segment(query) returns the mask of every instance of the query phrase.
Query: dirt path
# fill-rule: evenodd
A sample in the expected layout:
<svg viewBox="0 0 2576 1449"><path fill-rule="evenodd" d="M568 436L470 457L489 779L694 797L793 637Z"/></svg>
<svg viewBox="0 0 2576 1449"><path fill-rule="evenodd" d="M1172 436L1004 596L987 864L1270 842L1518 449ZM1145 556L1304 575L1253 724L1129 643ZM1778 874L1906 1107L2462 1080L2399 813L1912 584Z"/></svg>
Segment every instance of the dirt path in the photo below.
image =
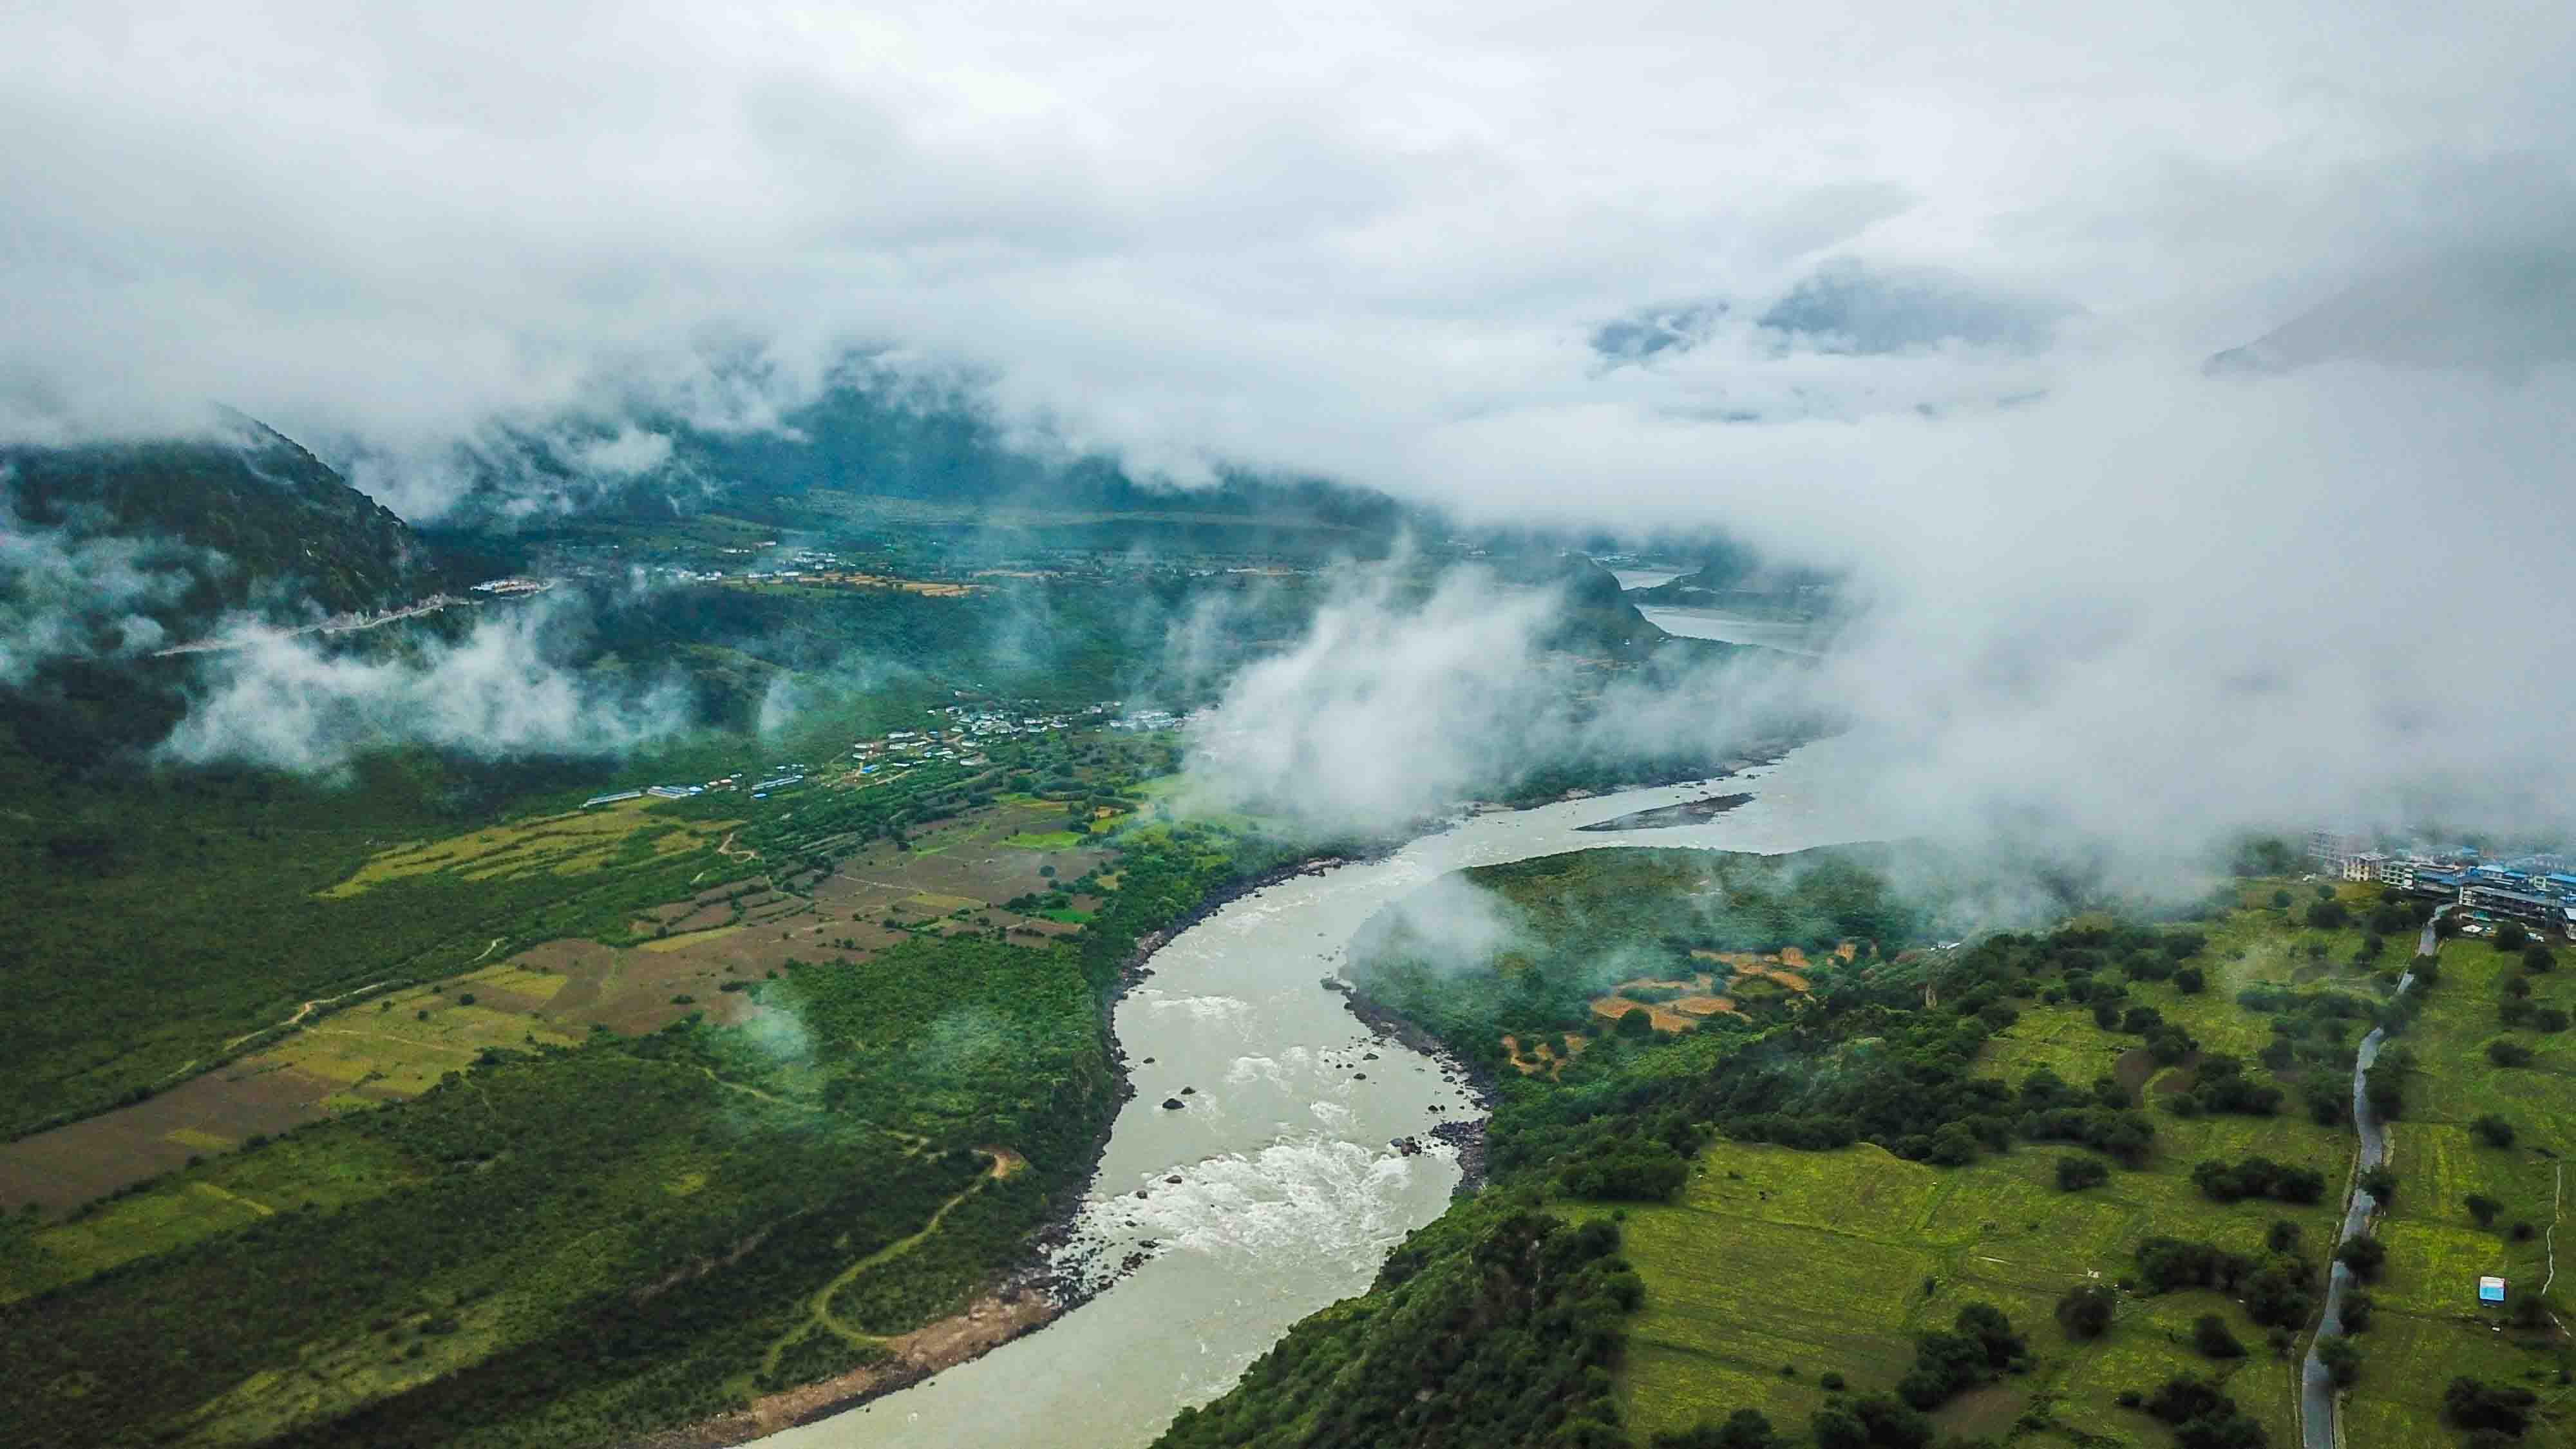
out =
<svg viewBox="0 0 2576 1449"><path fill-rule="evenodd" d="M2553 1192L2552 1224L2543 1238L2547 1252L2548 1272L2539 1295L2545 1299L2555 1275L2554 1242L2554 1230L2560 1214L2560 1206L2563 1193L2563 1177L2564 1163L2556 1165Z"/></svg>
<svg viewBox="0 0 2576 1449"><path fill-rule="evenodd" d="M2338 1395L2319 1349L2325 1342L2344 1333L2342 1305L2347 1292L2356 1290L2357 1281L2347 1265L2336 1258L2331 1267L2324 1307L2302 1367L2299 1420L2302 1449L2339 1449L2342 1439L2338 1418ZM2338 1251L2346 1241L2369 1236L2378 1204L2372 1194L2357 1187L2359 1174L2386 1162L2390 1155L2387 1134L2366 1093L2367 1077L2386 1039L2386 1027L2370 1031L2359 1044L2352 1079L2352 1119L2358 1141L2350 1197L2333 1246ZM2421 929L2416 955L2433 958L2439 950L2439 923L2451 906L2438 907ZM2402 997L2415 982L2411 969L2399 977L2395 994Z"/></svg>
<svg viewBox="0 0 2576 1449"><path fill-rule="evenodd" d="M269 1031L296 1028L317 1010L379 988L390 983L379 981L332 997L305 1001L289 1018L270 1027L257 1029L225 1043L223 1049L228 1051Z"/></svg>
<svg viewBox="0 0 2576 1449"><path fill-rule="evenodd" d="M972 1184L940 1205L919 1230L856 1260L824 1285L809 1302L808 1321L772 1344L764 1357L762 1373L774 1373L781 1354L813 1331L829 1332L854 1347L884 1349L896 1341L855 1328L833 1316L830 1304L836 1294L866 1271L908 1252L936 1232L947 1214L990 1182L1009 1176L1025 1163L1015 1154L1004 1150L982 1149L988 1157L988 1167Z"/></svg>

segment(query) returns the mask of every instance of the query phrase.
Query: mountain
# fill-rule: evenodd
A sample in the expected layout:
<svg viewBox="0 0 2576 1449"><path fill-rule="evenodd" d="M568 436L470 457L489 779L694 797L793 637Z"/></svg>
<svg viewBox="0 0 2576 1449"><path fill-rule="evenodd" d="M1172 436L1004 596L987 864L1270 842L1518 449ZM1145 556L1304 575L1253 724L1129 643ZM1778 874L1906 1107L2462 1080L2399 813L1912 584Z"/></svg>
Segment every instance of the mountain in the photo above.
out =
<svg viewBox="0 0 2576 1449"><path fill-rule="evenodd" d="M383 610L436 592L441 581L430 551L403 520L365 495L304 448L255 421L232 414L216 436L57 447L0 446L0 492L19 521L58 550L122 539L151 551L149 563L170 581L142 611L174 634L192 633L228 611L249 610L282 618Z"/></svg>
<svg viewBox="0 0 2576 1449"><path fill-rule="evenodd" d="M642 405L617 417L562 418L489 429L446 462L470 483L439 521L440 528L490 531L535 526L562 515L654 521L718 511L793 526L808 505L854 497L915 501L952 511L975 526L1067 526L1069 514L1172 515L1230 523L1236 532L1317 530L1387 536L1416 520L1417 511L1375 492L1312 479L1267 477L1223 468L1208 485L1183 489L1137 479L1110 456L1062 448L1008 425L971 387L908 378L864 360L852 360L818 394L753 427L717 423ZM1058 514L1052 524L994 517L995 509Z"/></svg>
<svg viewBox="0 0 2576 1449"><path fill-rule="evenodd" d="M2538 364L2576 358L2576 253L2561 251L2459 252L2371 277L2244 345L2217 353L2206 361L2203 371L2216 376L2272 375L2331 361L2362 361L2399 366L2519 371Z"/></svg>
<svg viewBox="0 0 2576 1449"><path fill-rule="evenodd" d="M2082 310L2054 299L2005 291L1940 268L1877 266L1853 258L1836 258L1819 265L1748 321L1744 339L1760 353L1779 354L1795 349L1854 356L1899 356L1928 353L1952 347L2006 355L2034 354L2049 345L2059 324ZM1613 367L1697 349L1719 333L1733 313L1727 300L1701 299L1650 305L1595 327L1588 340L1594 352Z"/></svg>

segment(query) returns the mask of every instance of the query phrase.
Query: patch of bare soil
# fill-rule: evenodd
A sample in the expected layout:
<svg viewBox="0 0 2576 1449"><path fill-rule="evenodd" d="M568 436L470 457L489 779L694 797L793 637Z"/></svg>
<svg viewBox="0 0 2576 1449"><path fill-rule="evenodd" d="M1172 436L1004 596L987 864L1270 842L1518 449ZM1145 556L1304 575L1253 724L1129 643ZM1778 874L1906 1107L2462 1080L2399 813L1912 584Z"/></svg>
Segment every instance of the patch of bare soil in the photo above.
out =
<svg viewBox="0 0 2576 1449"><path fill-rule="evenodd" d="M2147 1048L2137 1047L2123 1052L2114 1063L2113 1076L2122 1089L2127 1092L2133 1103L2137 1101L2141 1092L2157 1070L2157 1064Z"/></svg>
<svg viewBox="0 0 2576 1449"><path fill-rule="evenodd" d="M129 1185L184 1166L192 1155L216 1153L255 1134L277 1134L332 1114L321 1104L342 1085L287 1067L254 1067L255 1058L193 1078L145 1100L0 1146L0 1205L33 1203L48 1211L63 1211Z"/></svg>
<svg viewBox="0 0 2576 1449"><path fill-rule="evenodd" d="M724 1449L839 1413L974 1358L1053 1321L1063 1310L1042 1293L986 1295L963 1312L887 1341L888 1358L804 1387L760 1397L744 1408L692 1426L666 1431L633 1442L628 1449Z"/></svg>

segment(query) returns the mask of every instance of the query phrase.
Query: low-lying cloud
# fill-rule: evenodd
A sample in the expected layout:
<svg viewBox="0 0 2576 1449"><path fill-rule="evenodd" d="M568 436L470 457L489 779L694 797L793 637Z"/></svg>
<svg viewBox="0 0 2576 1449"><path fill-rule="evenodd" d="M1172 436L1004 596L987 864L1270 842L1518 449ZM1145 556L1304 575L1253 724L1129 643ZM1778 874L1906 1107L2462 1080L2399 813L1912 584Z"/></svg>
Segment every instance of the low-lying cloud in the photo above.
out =
<svg viewBox="0 0 2576 1449"><path fill-rule="evenodd" d="M2568 829L2561 757L2576 691L2565 541L2576 534L2565 447L2576 377L2545 343L2576 331L2563 287L2517 306L2511 363L2421 338L2479 333L2450 258L2576 253L2574 9L2421 14L2304 0L1971 16L1878 0L1739 14L1648 6L1421 8L1328 25L1272 6L1021 11L1007 28L957 6L550 8L116 5L15 5L0 21L0 158L12 225L0 248L0 438L164 430L217 395L321 447L394 508L430 518L495 468L549 481L517 505L542 510L642 477L687 506L727 480L671 476L673 426L774 435L855 350L894 372L974 375L1013 427L1186 483L1223 465L1366 484L1475 519L1622 527L1722 524L1777 555L1847 568L1870 605L1815 686L1853 725L1855 784L1906 817L2133 842L2335 816ZM1475 778L1511 740L1558 728L1524 606L1455 586L1419 601L1361 589L1227 698L1243 790L1354 818L1399 816ZM274 738L277 759L382 724L350 680L428 674L284 645L242 659L185 748ZM496 638L444 666L545 687L416 698L430 735L559 741L624 737L637 703L595 713ZM2355 297L2287 377L2205 378L2201 364L2337 297Z"/></svg>
<svg viewBox="0 0 2576 1449"><path fill-rule="evenodd" d="M241 762L302 773L332 774L365 752L406 745L427 746L481 758L542 754L600 754L624 750L683 729L690 723L687 691L673 680L621 680L568 667L555 636L568 606L539 603L483 617L460 642L431 642L383 656L335 648L313 636L267 636L228 652L206 655L204 682L185 717L159 749L163 757L192 763Z"/></svg>
<svg viewBox="0 0 2576 1449"><path fill-rule="evenodd" d="M0 686L22 685L46 661L65 658L130 657L160 646L167 632L152 612L177 602L192 587L194 567L205 567L205 555L174 544L114 535L84 535L68 529L30 527L9 507L6 469L0 469Z"/></svg>
<svg viewBox="0 0 2576 1449"><path fill-rule="evenodd" d="M1187 801L1206 807L1258 810L1317 832L1379 832L1449 810L1477 794L1509 787L1533 770L1553 765L1722 756L1778 723L1780 707L1797 693L1779 677L1800 667L1783 656L1716 657L1701 667L1607 676L1548 646L1566 619L1567 598L1561 588L1510 583L1475 565L1447 569L1425 588L1412 561L1345 568L1294 645L1242 668L1191 726ZM1192 628L1223 630L1228 622L1219 612L1197 618Z"/></svg>

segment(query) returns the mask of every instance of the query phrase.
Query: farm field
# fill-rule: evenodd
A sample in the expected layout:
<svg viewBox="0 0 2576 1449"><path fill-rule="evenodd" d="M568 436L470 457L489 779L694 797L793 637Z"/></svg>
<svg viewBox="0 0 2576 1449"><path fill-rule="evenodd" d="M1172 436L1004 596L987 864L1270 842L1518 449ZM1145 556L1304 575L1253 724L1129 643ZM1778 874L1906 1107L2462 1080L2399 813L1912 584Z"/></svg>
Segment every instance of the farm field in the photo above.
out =
<svg viewBox="0 0 2576 1449"><path fill-rule="evenodd" d="M2185 1121L2158 1114L2156 1150L2142 1171L2114 1170L2103 1187L2064 1193L2052 1181L2056 1161L2076 1149L2030 1144L1953 1169L1906 1161L1868 1143L1826 1153L1720 1141L1697 1158L1679 1203L1624 1207L1624 1249L1646 1279L1647 1299L1631 1330L1632 1355L1619 1380L1623 1417L1648 1435L1755 1406L1782 1424L1803 1424L1826 1399L1816 1375L1839 1370L1856 1393L1889 1388L1912 1364L1916 1333L1944 1327L1967 1300L2001 1307L2034 1346L2035 1372L1945 1408L1935 1419L1947 1433L2000 1433L2040 1394L2055 1417L2087 1433L2134 1432L2148 1421L2113 1402L2123 1389L2150 1390L2178 1371L2210 1368L2188 1346L2192 1319L2233 1308L2224 1294L2196 1291L2125 1299L2113 1331L2091 1344L2070 1343L2050 1318L2057 1297L2077 1282L2131 1278L2142 1238L2171 1235L2258 1255L2273 1221L2297 1222L2310 1256L2321 1261L2338 1211L2336 1199L2308 1207L2252 1200L2224 1206L2205 1200L2189 1179L2195 1162L2259 1154L2318 1170L2338 1185L2350 1171L2349 1136L2300 1119L2217 1116ZM2112 1073L2135 1039L2102 1032L2074 1008L2037 1008L1989 1041L1980 1074L2012 1078L2042 1065L2077 1083ZM2296 1365L2260 1352L2262 1330L2233 1310L2233 1328L2258 1351L2234 1366L2228 1391L2283 1444L2294 1443Z"/></svg>
<svg viewBox="0 0 2576 1449"><path fill-rule="evenodd" d="M684 860L719 882L667 903L636 909L604 932L628 945L575 936L539 942L433 984L369 991L301 1021L275 1042L140 1101L0 1145L0 1203L60 1211L261 1135L419 1094L489 1050L569 1044L598 1029L640 1036L697 1013L730 1025L750 1015L744 987L801 960L860 958L919 936L996 929L1039 943L1073 934L1088 911L1010 913L1000 903L1069 883L1112 858L1106 849L1026 851L1009 840L1030 819L1061 819L1063 806L1024 798L976 808L932 823L903 848L874 840L795 892L776 890L761 872L764 861L714 849L739 834L732 821L666 823L637 800L570 817L549 817L386 850L321 896L339 900L457 876L467 881L582 874L641 857ZM1070 905L1096 908L1100 897L1081 894Z"/></svg>
<svg viewBox="0 0 2576 1449"><path fill-rule="evenodd" d="M1097 1002L1130 945L1236 872L1277 863L1285 844L1156 820L1043 853L1006 843L1066 816L1063 798L979 791L975 777L925 768L881 788L789 790L743 821L709 799L384 840L305 891L333 911L439 890L554 898L519 929L485 936L434 981L372 981L284 1009L217 1067L115 1109L0 1146L0 1374L41 1387L0 1407L0 1443L252 1442L339 1447L468 1435L493 1445L624 1439L863 1365L965 1309L1022 1258L1029 1235L1080 1183L1116 1092ZM1109 800L1146 742L1051 740L1033 754L1054 791ZM1085 806L1104 827L1132 822L1125 800ZM134 1377L149 1391L101 1396L95 1386Z"/></svg>
<svg viewBox="0 0 2576 1449"><path fill-rule="evenodd" d="M2360 1359L2342 1424L2352 1444L2458 1442L2443 1396L2455 1375L2539 1394L2543 1422L2524 1442L2556 1442L2570 1349L2545 1317L2518 1331L2464 1306L2479 1273L2543 1280L2571 1062L2557 1005L2576 995L2576 974L2481 943L2449 941L2426 997L2393 998L2425 909L2366 884L2245 880L2161 923L2092 912L1943 948L1929 918L1882 891L1884 862L1936 877L1953 863L1869 850L1773 859L1614 848L1462 872L1385 911L1354 943L1353 986L1498 1072L1487 1146L1495 1187L1407 1243L1370 1293L1306 1322L1227 1397L1176 1424L1167 1444L1286 1443L1357 1393L1424 1422L1491 1424L1499 1441L1659 1444L1758 1410L1787 1442L1859 1443L1870 1415L1923 1412L1942 1439L2088 1449L2216 1442L2297 1444L2300 1381L2357 1155L2350 1114L2353 1050L2377 1021L2397 1024L2382 1071L2403 1074L2384 1268L2347 1309ZM1578 1223L1564 1247L1616 1242L1613 1278L1561 1338L1500 1326L1434 1346L1419 1324L1513 1321L1507 1280L1516 1245L1545 1230L1535 1210ZM1568 1387L1540 1409L1502 1409L1452 1384L1457 1376L1561 1372L1597 1364L1600 1400ZM1510 931L1466 962L1413 922L1468 914L1459 887L1482 890ZM1689 1017L1669 1009L1689 993L1748 993L1775 992L1758 1012ZM2148 1411L2178 1383L2219 1397L2182 1435ZM2490 1059L2503 1009L2532 1059ZM1979 1336L1979 1304L2010 1320L2006 1340ZM1616 1354L1599 1354L1600 1315L1623 1322ZM2518 1124L2506 1146L2483 1115ZM1336 1368L1366 1362L1390 1385Z"/></svg>
<svg viewBox="0 0 2576 1449"><path fill-rule="evenodd" d="M2002 1307L2033 1344L2034 1371L1955 1401L1933 1416L1944 1433L1999 1434L2031 1413L2016 1442L2161 1442L2153 1422L2115 1401L2183 1372L2213 1373L2277 1446L2296 1443L2297 1357L2275 1357L2231 1297L2207 1289L2122 1298L2111 1332L2090 1343L2069 1339L2050 1319L2055 1298L2075 1281L2132 1279L2142 1238L2179 1237L2259 1256L2270 1223L2294 1221L2311 1259L2331 1240L2353 1157L2349 1126L2313 1123L2293 1098L2275 1117L2155 1114L2156 1147L2145 1165L2083 1192L2059 1192L2051 1174L2060 1151L2032 1145L1949 1169L1904 1161L1868 1143L1823 1153L1721 1141L1698 1156L1678 1202L1619 1208L1626 1250L1648 1285L1618 1382L1623 1419L1645 1436L1758 1406L1780 1424L1801 1424L1827 1400L1816 1374L1832 1368L1857 1392L1890 1387L1912 1364L1914 1334L1941 1327L1970 1299ZM2536 1291L2549 1271L2545 1242L2576 1100L2576 1058L2560 1035L2535 1036L2532 1066L2502 1069L2486 1059L2502 982L2523 967L2484 942L2449 939L2420 1016L2395 1040L2413 1059L2403 1116L2389 1131L2398 1191L2376 1234L2389 1250L2345 1423L2352 1443L2432 1443L2457 1436L2442 1420L2442 1389L2458 1374L2557 1393L2569 1356L2564 1337L2498 1328L2505 1316L2474 1307L2475 1279L2490 1272ZM2361 932L2307 930L2268 904L2275 882L2260 882L2238 910L2202 923L2207 989L2187 994L2170 981L2132 981L2126 999L2152 1007L2202 1043L2252 1060L2273 1037L2272 1019L2233 1000L2247 986L2378 990L2395 971L2355 965ZM2197 1055L2160 1065L2128 1035L2099 1028L2087 1008L2023 1003L2014 1022L1985 1039L1976 1071L2011 1081L2040 1068L2077 1083L2108 1077L2149 1105L2189 1088ZM2316 1206L2210 1201L2190 1181L2193 1163L2259 1155L2321 1172L2333 1187ZM2190 1325L2201 1313L2219 1313L2253 1352L2219 1365L2193 1351ZM2576 1004L2576 978L2539 973L2531 1001ZM2482 1144L2469 1123L2491 1113L2517 1124L2512 1148ZM2465 1204L2475 1194L2501 1205L2483 1228ZM2338 887L2337 898L2367 907L2376 889ZM2412 953L2411 937L2384 952L2392 968Z"/></svg>
<svg viewBox="0 0 2576 1449"><path fill-rule="evenodd" d="M2564 1337L2514 1326L2511 1316L2476 1304L2476 1279L2491 1274L2506 1278L2514 1301L2535 1297L2550 1276L2550 1241L2568 1234L2562 1167L2576 1143L2576 1057L2566 1034L2506 1029L2497 1016L2507 980L2527 981L2533 1004L2576 1011L2576 965L2562 942L2558 970L2535 973L2487 940L2453 937L2440 943L2437 973L2412 1024L2397 1039L2414 1063L2404 1077L2404 1113L2388 1130L2397 1190L2376 1231L2389 1253L2383 1278L2373 1289L2380 1315L2365 1344L2387 1372L2366 1371L2347 1410L2352 1442L2402 1442L2439 1430L2440 1388L2458 1373L2534 1390L2550 1402L2565 1401L2571 1359ZM2520 1042L2534 1052L2529 1066L2503 1067L2488 1060L2486 1045L2497 1040ZM2514 1139L2503 1147L2484 1141L2471 1125L2488 1116L2511 1124ZM2482 1225L2468 1205L2473 1196L2494 1203L2492 1220ZM2559 1283L2549 1297L2565 1302L2565 1285Z"/></svg>

